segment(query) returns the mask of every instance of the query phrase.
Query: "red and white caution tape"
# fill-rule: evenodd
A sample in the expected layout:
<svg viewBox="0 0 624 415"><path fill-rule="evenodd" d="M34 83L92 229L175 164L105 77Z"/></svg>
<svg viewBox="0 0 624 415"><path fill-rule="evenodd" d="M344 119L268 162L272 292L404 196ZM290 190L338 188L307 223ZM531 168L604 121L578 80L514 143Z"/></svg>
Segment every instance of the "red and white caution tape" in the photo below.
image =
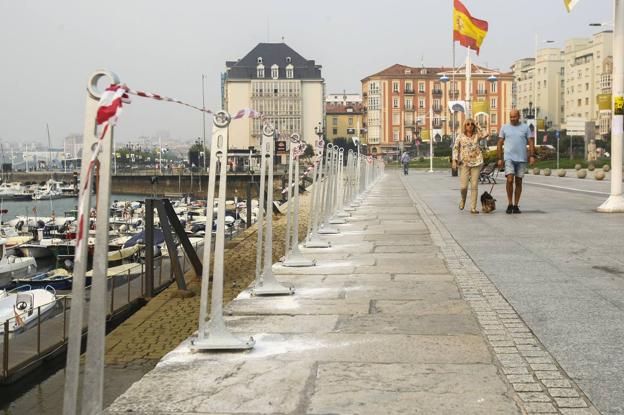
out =
<svg viewBox="0 0 624 415"><path fill-rule="evenodd" d="M85 218L84 211L86 206L85 205L91 186L91 176L99 154L101 152L104 138L109 128L115 125L122 111L123 103L130 103L128 94L156 100L176 103L203 112L214 114L215 112L205 108L201 108L184 102L180 100L157 94L141 91L131 89L125 85L112 84L105 90L100 99L96 117L96 124L102 128L98 137L97 146L93 151L92 156L87 169L87 176L83 178L79 196L78 227L75 252L77 256L85 237L83 229ZM237 111L232 117L233 120L245 118L264 118L260 112L247 108Z"/></svg>

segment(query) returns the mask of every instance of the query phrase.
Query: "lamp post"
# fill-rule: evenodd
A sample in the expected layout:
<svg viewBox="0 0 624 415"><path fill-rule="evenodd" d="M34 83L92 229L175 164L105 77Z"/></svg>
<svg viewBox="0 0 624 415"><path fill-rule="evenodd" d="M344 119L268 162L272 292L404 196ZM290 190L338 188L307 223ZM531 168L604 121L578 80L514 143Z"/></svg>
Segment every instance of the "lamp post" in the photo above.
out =
<svg viewBox="0 0 624 415"><path fill-rule="evenodd" d="M203 129L202 152L206 153L205 152L206 142L206 133L205 120L206 112L202 110L203 124ZM202 109L205 109L205 76L206 75L202 74ZM204 156L203 164L203 168L202 173L206 173L206 159ZM201 182L201 175L200 177L200 184Z"/></svg>
<svg viewBox="0 0 624 415"><path fill-rule="evenodd" d="M449 111L448 106L448 102L449 98L448 95L449 94L447 82L451 79L446 75L442 75L439 79L445 86L445 90L444 94L445 98L444 111ZM450 111L451 113L451 124L450 122L451 130L451 148L453 147L455 140L455 115L454 111ZM458 172L451 167L451 172L452 176L456 176Z"/></svg>

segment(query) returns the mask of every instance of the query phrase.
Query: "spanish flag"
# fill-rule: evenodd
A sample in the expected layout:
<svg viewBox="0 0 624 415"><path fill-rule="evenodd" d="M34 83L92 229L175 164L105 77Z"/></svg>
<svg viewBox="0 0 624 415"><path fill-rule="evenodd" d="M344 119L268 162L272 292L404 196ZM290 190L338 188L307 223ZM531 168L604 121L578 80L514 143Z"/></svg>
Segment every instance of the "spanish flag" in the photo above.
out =
<svg viewBox="0 0 624 415"><path fill-rule="evenodd" d="M568 12L569 12L577 5L580 0L564 0L564 4Z"/></svg>
<svg viewBox="0 0 624 415"><path fill-rule="evenodd" d="M462 46L475 50L479 54L480 47L488 31L488 22L472 17L464 5L458 0L454 0L453 21L453 41L459 41ZM568 0L574 2L579 0Z"/></svg>

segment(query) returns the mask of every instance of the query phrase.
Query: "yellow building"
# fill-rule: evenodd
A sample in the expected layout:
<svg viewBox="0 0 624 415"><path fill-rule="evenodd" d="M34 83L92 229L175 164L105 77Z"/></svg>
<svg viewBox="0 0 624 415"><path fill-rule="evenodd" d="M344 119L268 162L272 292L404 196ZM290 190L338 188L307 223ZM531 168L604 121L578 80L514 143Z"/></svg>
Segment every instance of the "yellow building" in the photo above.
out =
<svg viewBox="0 0 624 415"><path fill-rule="evenodd" d="M330 142L337 138L343 138L360 137L360 131L363 127L363 104L357 103L326 103L326 120L325 124L326 132L326 137Z"/></svg>

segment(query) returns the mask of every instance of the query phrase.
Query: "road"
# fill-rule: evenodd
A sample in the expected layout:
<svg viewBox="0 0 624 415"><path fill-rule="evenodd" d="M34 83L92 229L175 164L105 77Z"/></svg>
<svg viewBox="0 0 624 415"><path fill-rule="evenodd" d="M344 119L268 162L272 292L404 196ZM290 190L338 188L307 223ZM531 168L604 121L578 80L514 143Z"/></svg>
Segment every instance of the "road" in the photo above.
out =
<svg viewBox="0 0 624 415"><path fill-rule="evenodd" d="M624 214L599 214L594 211L606 198L608 183L570 178L527 176L521 203L522 215L505 215L506 200L504 184L495 185L493 193L498 200L498 210L491 214L470 215L469 210L459 211L459 180L446 172L412 171L405 179L421 200L431 209L457 242L496 286L571 378L575 381L603 414L624 414L624 274ZM478 191L489 190L490 185L482 185Z"/></svg>

